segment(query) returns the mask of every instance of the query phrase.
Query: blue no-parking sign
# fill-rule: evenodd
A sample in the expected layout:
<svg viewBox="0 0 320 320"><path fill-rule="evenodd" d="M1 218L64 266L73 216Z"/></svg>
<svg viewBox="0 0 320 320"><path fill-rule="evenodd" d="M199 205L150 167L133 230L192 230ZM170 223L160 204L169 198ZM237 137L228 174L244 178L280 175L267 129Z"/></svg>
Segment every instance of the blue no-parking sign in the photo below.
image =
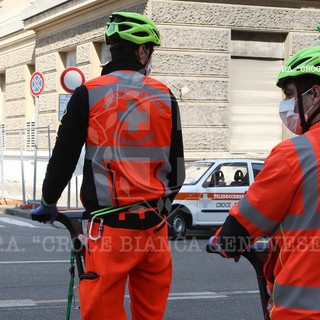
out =
<svg viewBox="0 0 320 320"><path fill-rule="evenodd" d="M34 72L31 77L30 86L31 92L33 96L38 96L42 93L44 86L44 78L41 72Z"/></svg>

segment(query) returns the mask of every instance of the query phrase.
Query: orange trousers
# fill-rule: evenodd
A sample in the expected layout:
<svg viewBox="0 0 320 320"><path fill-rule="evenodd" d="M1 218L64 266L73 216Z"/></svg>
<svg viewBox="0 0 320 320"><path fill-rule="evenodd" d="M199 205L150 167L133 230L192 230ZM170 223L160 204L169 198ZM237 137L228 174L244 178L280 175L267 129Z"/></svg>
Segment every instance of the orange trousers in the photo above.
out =
<svg viewBox="0 0 320 320"><path fill-rule="evenodd" d="M88 239L86 248L85 267L86 272L80 281L79 288L80 309L82 320L127 320L124 304L125 287L128 279L130 298L130 306L133 320L163 320L167 299L169 294L172 275L172 259L167 237L168 233L167 225L164 221L155 227L145 230L138 230L104 227L101 238L95 241ZM99 223L94 223L92 234L97 235Z"/></svg>

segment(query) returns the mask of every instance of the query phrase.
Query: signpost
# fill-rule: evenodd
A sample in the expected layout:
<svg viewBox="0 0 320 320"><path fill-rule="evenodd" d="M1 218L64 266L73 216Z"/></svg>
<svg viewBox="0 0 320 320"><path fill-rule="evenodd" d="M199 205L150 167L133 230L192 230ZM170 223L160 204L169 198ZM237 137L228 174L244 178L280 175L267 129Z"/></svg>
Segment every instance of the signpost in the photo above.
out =
<svg viewBox="0 0 320 320"><path fill-rule="evenodd" d="M33 193L33 201L35 201L36 197L36 184L37 164L37 151L38 145L37 147L38 141L38 123L39 101L39 97L42 92L44 88L44 78L41 72L35 72L31 75L30 86L31 92L32 94L35 98L35 145L34 153L35 151L34 158L34 172Z"/></svg>

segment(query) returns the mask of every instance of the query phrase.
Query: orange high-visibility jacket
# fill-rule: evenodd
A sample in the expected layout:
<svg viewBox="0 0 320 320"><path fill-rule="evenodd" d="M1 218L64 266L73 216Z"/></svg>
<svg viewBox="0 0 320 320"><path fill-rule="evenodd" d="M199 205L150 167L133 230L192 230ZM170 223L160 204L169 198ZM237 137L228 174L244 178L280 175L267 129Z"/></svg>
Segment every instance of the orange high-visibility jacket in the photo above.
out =
<svg viewBox="0 0 320 320"><path fill-rule="evenodd" d="M110 61L102 70L102 76L91 80L75 89L65 111L59 128L55 145L47 167L46 176L43 183L42 196L47 203L52 204L57 202L70 179L78 161L83 145L86 144L86 152L81 190L81 199L87 213L111 207L121 208L126 204L130 205L147 200L150 206L157 206L163 204L163 214L167 214L171 203L181 187L184 180L184 161L182 136L178 103L169 89L163 84L140 73L141 64L134 61Z"/></svg>
<svg viewBox="0 0 320 320"><path fill-rule="evenodd" d="M85 84L88 90L89 100L89 121L86 145L86 160L89 160L93 177L94 187L97 194L97 199L99 207L111 207L120 206L167 197L171 193L167 176L172 169L169 161L171 140L172 122L171 97L169 89L160 82L137 72L123 70L114 72L92 80Z"/></svg>
<svg viewBox="0 0 320 320"><path fill-rule="evenodd" d="M319 197L320 175L320 123L312 126L310 130L305 134L283 142L274 148L266 161L263 169L243 199L231 209L230 214L255 238L264 235L272 235L272 243L270 260L265 269L266 274L272 294L270 302L270 313L271 319L306 319L311 320L320 319L320 204Z"/></svg>

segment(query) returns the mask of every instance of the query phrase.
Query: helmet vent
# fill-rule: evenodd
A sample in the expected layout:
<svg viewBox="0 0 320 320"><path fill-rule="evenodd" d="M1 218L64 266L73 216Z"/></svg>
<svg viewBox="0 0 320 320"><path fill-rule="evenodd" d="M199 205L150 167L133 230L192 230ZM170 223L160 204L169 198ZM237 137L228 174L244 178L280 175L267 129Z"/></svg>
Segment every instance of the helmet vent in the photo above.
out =
<svg viewBox="0 0 320 320"><path fill-rule="evenodd" d="M119 24L118 27L120 32L123 31L125 31L131 29L132 27L128 25L123 24Z"/></svg>
<svg viewBox="0 0 320 320"><path fill-rule="evenodd" d="M309 56L308 58L303 58L305 59L298 60L290 66L292 70L293 69L294 69L300 65L302 65L305 61L309 60Z"/></svg>
<svg viewBox="0 0 320 320"><path fill-rule="evenodd" d="M145 24L147 24L142 21L137 19L135 19L131 17L127 17L120 15L113 15L110 20L111 24L112 22L117 23L126 22L130 22L142 25Z"/></svg>
<svg viewBox="0 0 320 320"><path fill-rule="evenodd" d="M132 35L134 35L140 37L145 37L149 36L149 34L145 32L137 32Z"/></svg>
<svg viewBox="0 0 320 320"><path fill-rule="evenodd" d="M126 21L136 23L141 25L145 25L146 23L143 22L143 21L132 18L127 18Z"/></svg>

